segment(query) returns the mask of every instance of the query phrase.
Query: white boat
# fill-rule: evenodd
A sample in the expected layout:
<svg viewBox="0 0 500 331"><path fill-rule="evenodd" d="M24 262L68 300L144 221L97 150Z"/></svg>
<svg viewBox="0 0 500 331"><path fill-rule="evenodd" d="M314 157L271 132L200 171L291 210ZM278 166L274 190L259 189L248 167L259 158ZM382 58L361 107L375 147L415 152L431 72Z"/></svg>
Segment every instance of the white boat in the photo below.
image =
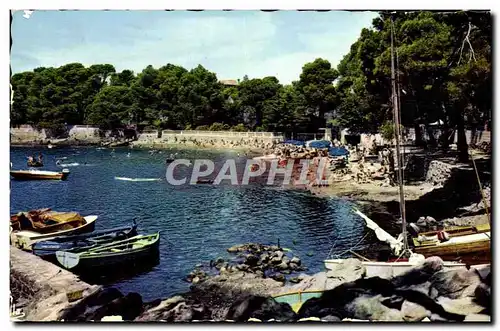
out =
<svg viewBox="0 0 500 331"><path fill-rule="evenodd" d="M90 215L83 217L86 223L78 227L60 231L48 233L41 233L33 231L27 230L15 231L11 231L10 235L11 239L11 243L15 246L21 249L27 250L31 250L31 246L38 241L47 240L53 239L57 237L64 236L80 234L94 231L95 226L95 222L99 216Z"/></svg>

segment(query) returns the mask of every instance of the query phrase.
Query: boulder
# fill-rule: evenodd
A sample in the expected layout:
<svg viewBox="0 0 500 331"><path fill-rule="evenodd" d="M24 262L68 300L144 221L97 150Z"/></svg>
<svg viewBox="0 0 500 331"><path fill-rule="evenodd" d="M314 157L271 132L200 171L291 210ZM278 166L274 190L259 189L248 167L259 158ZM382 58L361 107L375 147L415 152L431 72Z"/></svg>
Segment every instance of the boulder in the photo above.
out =
<svg viewBox="0 0 500 331"><path fill-rule="evenodd" d="M323 317L322 316L321 321L326 322L340 322L341 320L338 316L334 315L328 315Z"/></svg>
<svg viewBox="0 0 500 331"><path fill-rule="evenodd" d="M301 265L301 261L300 258L299 258L295 256L290 260L290 263L293 263L297 265Z"/></svg>
<svg viewBox="0 0 500 331"><path fill-rule="evenodd" d="M439 296L446 296L452 299L455 299L467 296L473 296L477 286L482 282L479 276L473 269L469 270L464 268L462 269L446 270L435 273L431 278L431 286L437 290Z"/></svg>
<svg viewBox="0 0 500 331"><path fill-rule="evenodd" d="M385 306L381 303L381 297L379 296L372 297L366 296L362 296L355 299L350 304L346 305L346 309L349 315L356 319L368 320L375 321L403 321L403 314L398 310L389 308Z"/></svg>
<svg viewBox="0 0 500 331"><path fill-rule="evenodd" d="M250 266L254 266L258 264L259 259L258 257L252 254L250 254L246 256L245 263L246 264Z"/></svg>
<svg viewBox="0 0 500 331"><path fill-rule="evenodd" d="M225 319L233 320L239 322L248 321L248 319L253 318L267 321L271 319L283 322L292 322L297 320L297 317L295 313L289 305L285 303L279 303L272 298L260 296L247 296L236 301L229 309Z"/></svg>
<svg viewBox="0 0 500 331"><path fill-rule="evenodd" d="M299 265L298 265L295 263L290 262L289 266L287 266L291 269L289 270L299 270Z"/></svg>
<svg viewBox="0 0 500 331"><path fill-rule="evenodd" d="M135 319L135 321L157 321L161 320L169 322L187 322L195 320L206 320L210 318L210 311L200 304L188 304L185 299L179 296L174 297L164 301L159 305L143 313L142 315Z"/></svg>
<svg viewBox="0 0 500 331"><path fill-rule="evenodd" d="M278 265L275 267L279 270L285 270L289 268L289 267L286 262L282 261L284 262L282 262Z"/></svg>
<svg viewBox="0 0 500 331"><path fill-rule="evenodd" d="M480 305L484 307L488 310L490 309L492 304L491 293L491 287L483 283L480 283L476 288L474 294L475 302Z"/></svg>
<svg viewBox="0 0 500 331"><path fill-rule="evenodd" d="M286 279L284 275L280 273L275 273L277 274L274 274L271 278L279 282L285 282Z"/></svg>
<svg viewBox="0 0 500 331"><path fill-rule="evenodd" d="M467 297L456 299L452 299L445 297L440 297L435 301L439 304L448 312L457 314L466 315L476 314L482 312L485 308L475 303L472 297Z"/></svg>
<svg viewBox="0 0 500 331"><path fill-rule="evenodd" d="M328 278L337 280L341 282L348 282L356 280L363 277L366 273L366 270L359 259L347 259L341 263L337 265L331 270L327 271L326 276Z"/></svg>
<svg viewBox="0 0 500 331"><path fill-rule="evenodd" d="M426 309L420 305L407 300L405 300L402 305L401 308L401 312L403 316L403 320L405 321L414 322L421 321L425 318L426 318L428 314Z"/></svg>

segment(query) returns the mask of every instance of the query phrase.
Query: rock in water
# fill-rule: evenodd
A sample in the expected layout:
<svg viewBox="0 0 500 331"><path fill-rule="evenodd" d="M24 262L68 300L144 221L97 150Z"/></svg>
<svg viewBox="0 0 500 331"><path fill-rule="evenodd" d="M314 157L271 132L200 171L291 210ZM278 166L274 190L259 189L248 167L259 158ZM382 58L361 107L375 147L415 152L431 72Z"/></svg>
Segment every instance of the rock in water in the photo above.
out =
<svg viewBox="0 0 500 331"><path fill-rule="evenodd" d="M401 312L405 321L415 322L420 321L427 317L428 314L426 309L420 305L407 300L405 300L402 305L401 308Z"/></svg>
<svg viewBox="0 0 500 331"><path fill-rule="evenodd" d="M293 263L297 265L301 265L301 261L300 258L294 256L290 261L290 263Z"/></svg>
<svg viewBox="0 0 500 331"><path fill-rule="evenodd" d="M232 320L239 322L248 321L248 319L253 318L266 321L273 319L283 322L292 322L297 320L297 316L289 305L285 303L278 303L272 298L268 298L260 296L247 296L238 300L230 307L226 316L226 320Z"/></svg>
<svg viewBox="0 0 500 331"><path fill-rule="evenodd" d="M491 296L491 287L483 283L481 283L476 289L474 294L475 298L475 301L480 305L486 308L488 312L491 308L492 303Z"/></svg>

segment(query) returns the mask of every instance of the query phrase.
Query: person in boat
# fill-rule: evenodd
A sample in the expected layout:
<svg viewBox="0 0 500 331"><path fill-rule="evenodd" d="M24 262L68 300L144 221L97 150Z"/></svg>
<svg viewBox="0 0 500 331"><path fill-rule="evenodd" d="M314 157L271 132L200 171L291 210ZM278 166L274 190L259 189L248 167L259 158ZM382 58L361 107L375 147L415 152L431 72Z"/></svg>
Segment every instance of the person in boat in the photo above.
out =
<svg viewBox="0 0 500 331"><path fill-rule="evenodd" d="M29 156L28 159L28 163L31 164L34 162L34 157L33 156Z"/></svg>
<svg viewBox="0 0 500 331"><path fill-rule="evenodd" d="M38 158L38 162L41 164L43 164L43 155L40 153L39 152Z"/></svg>

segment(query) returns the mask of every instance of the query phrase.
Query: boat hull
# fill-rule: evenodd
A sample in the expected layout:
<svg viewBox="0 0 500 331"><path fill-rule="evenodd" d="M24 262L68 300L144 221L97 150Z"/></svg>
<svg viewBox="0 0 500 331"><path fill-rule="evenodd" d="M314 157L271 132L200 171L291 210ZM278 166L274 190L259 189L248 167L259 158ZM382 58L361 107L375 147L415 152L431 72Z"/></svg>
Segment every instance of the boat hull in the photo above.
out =
<svg viewBox="0 0 500 331"><path fill-rule="evenodd" d="M388 262L366 261L361 261L361 264L365 267L366 271L366 277L373 277L390 278L401 275L406 272L420 264L420 263L411 262L405 261L399 262ZM329 270L335 270L339 266L346 262L344 259L330 259L324 261L325 267ZM452 262L444 261L444 269L451 269L466 268L466 263L460 263Z"/></svg>
<svg viewBox="0 0 500 331"><path fill-rule="evenodd" d="M28 171L10 171L10 174L14 179L19 180L66 180L69 174L69 172L51 172L53 173L46 172L40 173Z"/></svg>
<svg viewBox="0 0 500 331"><path fill-rule="evenodd" d="M128 266L133 265L137 262L140 263L158 255L160 238L158 233L156 240L150 244L146 245L143 247L113 252L106 251L93 254L89 254L85 252L79 254L78 262L74 267L70 268L73 271L79 273L84 273L90 270L101 269L105 270L116 269L116 267L126 265ZM56 257L60 265L64 267L67 263L64 261L65 257L58 252L56 252Z"/></svg>
<svg viewBox="0 0 500 331"><path fill-rule="evenodd" d="M98 216L84 216L86 223L78 227L71 229L55 232L42 234L37 232L31 231L17 231L11 233L11 242L14 246L27 251L32 251L32 245L40 241L53 239L60 236L65 236L81 234L91 232L95 230L95 223Z"/></svg>
<svg viewBox="0 0 500 331"><path fill-rule="evenodd" d="M136 226L132 226L128 227L124 227L94 232L87 234L56 237L50 240L44 240L36 242L32 247L32 250L35 255L46 258L53 257L55 258L56 251L70 250L76 248L89 248L101 244L111 243L113 241L126 239L137 235Z"/></svg>
<svg viewBox="0 0 500 331"><path fill-rule="evenodd" d="M462 243L432 245L426 246L415 247L414 251L427 257L430 256L438 256L447 260L460 260L469 264L486 264L491 262L491 241L487 239L477 241Z"/></svg>

